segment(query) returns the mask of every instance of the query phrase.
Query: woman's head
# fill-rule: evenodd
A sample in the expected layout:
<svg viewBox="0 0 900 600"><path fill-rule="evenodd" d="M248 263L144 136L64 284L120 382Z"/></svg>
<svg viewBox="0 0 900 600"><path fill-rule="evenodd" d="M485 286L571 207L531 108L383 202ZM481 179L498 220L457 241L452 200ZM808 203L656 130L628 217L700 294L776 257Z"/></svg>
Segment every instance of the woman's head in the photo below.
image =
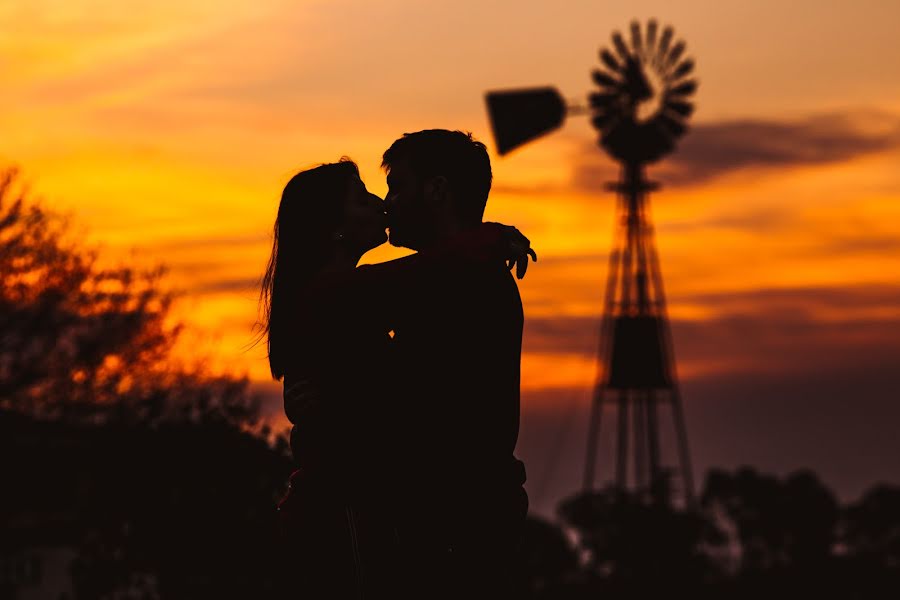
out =
<svg viewBox="0 0 900 600"><path fill-rule="evenodd" d="M262 285L261 295L263 336L267 336L270 366L274 377L280 379L284 372L282 342L292 336L294 317L293 310L300 292L309 280L340 256L356 261L362 254L386 241L384 208L381 199L367 191L360 177L357 165L345 157L336 163L324 164L298 173L288 182L283 191L275 224L273 246Z"/></svg>

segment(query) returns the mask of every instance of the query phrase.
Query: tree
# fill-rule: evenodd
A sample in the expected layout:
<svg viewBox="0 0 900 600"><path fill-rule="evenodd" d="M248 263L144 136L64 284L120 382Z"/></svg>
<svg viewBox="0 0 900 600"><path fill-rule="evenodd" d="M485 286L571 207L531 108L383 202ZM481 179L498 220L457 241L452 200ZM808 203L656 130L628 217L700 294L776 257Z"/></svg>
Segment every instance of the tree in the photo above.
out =
<svg viewBox="0 0 900 600"><path fill-rule="evenodd" d="M98 419L120 419L152 422L167 418L196 418L201 415L243 424L256 418L258 401L249 395L247 379L210 375L201 363L192 367L175 361L170 351L182 330L182 325L168 323L174 295L162 287L163 268L141 270L128 266L100 268L96 251L73 242L67 220L49 211L29 197L14 168L0 173L0 409L19 411L44 418L61 418L70 421L94 421Z"/></svg>
<svg viewBox="0 0 900 600"><path fill-rule="evenodd" d="M702 587L720 575L711 551L725 540L706 514L690 509L679 510L665 502L647 501L643 495L608 489L602 491L579 494L563 501L558 510L566 524L576 532L580 547L588 556L586 569L607 597L634 598L657 597L664 592L684 596L697 596Z"/></svg>
<svg viewBox="0 0 900 600"><path fill-rule="evenodd" d="M577 552L562 530L555 524L532 515L525 520L516 564L519 571L516 580L520 586L516 591L515 597L523 599L549 599L560 600L566 597L566 588L575 587L580 567Z"/></svg>
<svg viewBox="0 0 900 600"><path fill-rule="evenodd" d="M75 553L70 569L76 597L285 597L279 592L276 505L293 467L284 436L269 442L267 429L258 427L258 405L245 377L211 374L201 361L191 366L174 359L171 350L183 327L169 319L174 295L163 288L163 269L101 268L97 252L78 243L66 220L29 198L14 169L0 172L0 472L5 476L0 511L4 542L0 547L0 559L43 547L66 548Z"/></svg>

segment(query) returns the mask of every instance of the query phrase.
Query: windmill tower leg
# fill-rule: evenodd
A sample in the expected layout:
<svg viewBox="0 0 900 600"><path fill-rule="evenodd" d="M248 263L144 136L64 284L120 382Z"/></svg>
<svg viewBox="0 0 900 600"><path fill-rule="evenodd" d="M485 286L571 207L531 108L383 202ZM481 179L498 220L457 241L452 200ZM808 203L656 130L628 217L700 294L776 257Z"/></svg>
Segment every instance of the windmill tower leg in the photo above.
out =
<svg viewBox="0 0 900 600"><path fill-rule="evenodd" d="M589 426L584 485L586 492L594 488L600 448L600 423L607 404L614 406L617 413L615 428L616 449L615 454L614 488L622 492L633 491L643 496L667 502L673 500L668 478L676 474L681 485L681 496L686 504L693 503L693 485L685 422L678 386L661 276L646 204L646 192L654 187L645 180L641 165L627 165L623 171L623 181L613 186L620 196L618 227L621 231L611 255L602 323L598 373ZM659 405L665 398L670 402L676 443L674 451L675 467L664 466L665 453L660 436Z"/></svg>
<svg viewBox="0 0 900 600"><path fill-rule="evenodd" d="M617 432L616 481L617 488L623 490L627 488L627 469L629 440L628 423L629 402L627 392L621 390L617 404L618 420Z"/></svg>

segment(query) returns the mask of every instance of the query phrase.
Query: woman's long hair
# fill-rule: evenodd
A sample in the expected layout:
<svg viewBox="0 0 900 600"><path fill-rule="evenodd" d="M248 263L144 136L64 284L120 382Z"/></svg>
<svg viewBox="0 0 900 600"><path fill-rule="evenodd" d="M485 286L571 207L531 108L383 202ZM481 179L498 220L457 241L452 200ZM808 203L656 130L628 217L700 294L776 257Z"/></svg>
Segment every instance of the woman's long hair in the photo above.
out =
<svg viewBox="0 0 900 600"><path fill-rule="evenodd" d="M332 258L334 246L333 234L340 224L344 213L344 202L351 178L360 176L357 165L345 156L337 163L324 164L298 173L288 182L283 191L275 224L273 244L260 292L261 322L260 339L266 338L270 368L273 378L281 380L291 356L290 347L297 342L297 321L298 300L304 287Z"/></svg>

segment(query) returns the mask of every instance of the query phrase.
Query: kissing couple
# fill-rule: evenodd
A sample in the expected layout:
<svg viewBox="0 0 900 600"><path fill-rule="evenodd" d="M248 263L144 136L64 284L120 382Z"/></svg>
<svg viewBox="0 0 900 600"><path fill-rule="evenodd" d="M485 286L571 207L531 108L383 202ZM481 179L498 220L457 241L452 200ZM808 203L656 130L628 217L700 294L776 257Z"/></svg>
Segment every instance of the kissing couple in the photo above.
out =
<svg viewBox="0 0 900 600"><path fill-rule="evenodd" d="M535 254L526 238L514 227L482 222L493 176L486 146L464 132L433 129L403 135L384 152L382 166L387 174L388 193L385 200L367 191L356 164L348 159L299 172L284 187L274 228L274 241L260 296L272 377L283 382L285 413L293 425L290 441L296 467L278 511L284 546L282 572L299 599L510 597L516 549L528 506L524 464L514 457L519 427L523 308L512 268L521 279ZM416 251L408 257L377 264L356 266L363 254L389 240L391 244Z"/></svg>

